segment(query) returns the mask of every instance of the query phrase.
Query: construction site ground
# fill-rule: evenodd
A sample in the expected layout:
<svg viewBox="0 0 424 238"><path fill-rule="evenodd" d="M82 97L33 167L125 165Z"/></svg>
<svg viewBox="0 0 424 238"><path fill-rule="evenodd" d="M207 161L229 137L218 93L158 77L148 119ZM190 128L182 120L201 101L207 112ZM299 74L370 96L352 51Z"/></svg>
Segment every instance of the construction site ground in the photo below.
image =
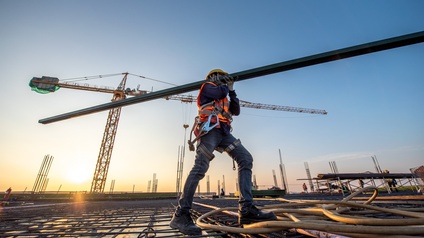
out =
<svg viewBox="0 0 424 238"><path fill-rule="evenodd" d="M126 200L122 199L118 200L82 201L56 201L39 199L30 201L15 201L0 207L0 237L180 237L185 236L177 230L169 227L170 220L177 204L177 198L163 198L159 199ZM381 194L375 201L379 206L390 207L405 207L424 208L423 196L416 194L396 194ZM196 218L216 208L237 207L237 198L204 198L196 197L192 215ZM294 229L286 229L276 232L260 234L250 234L236 233L207 229L203 229L203 237L310 237L299 233ZM342 200L343 196L339 194L299 194L297 195L287 195L283 198L290 200ZM206 222L217 225L231 227L240 227L237 222L237 217L222 213L209 217ZM282 204L276 199L261 198L254 201L259 206L277 204ZM363 194L363 200L371 195ZM360 195L356 200L362 200ZM404 197L410 197L410 199L401 199ZM394 195L399 197L394 199Z"/></svg>

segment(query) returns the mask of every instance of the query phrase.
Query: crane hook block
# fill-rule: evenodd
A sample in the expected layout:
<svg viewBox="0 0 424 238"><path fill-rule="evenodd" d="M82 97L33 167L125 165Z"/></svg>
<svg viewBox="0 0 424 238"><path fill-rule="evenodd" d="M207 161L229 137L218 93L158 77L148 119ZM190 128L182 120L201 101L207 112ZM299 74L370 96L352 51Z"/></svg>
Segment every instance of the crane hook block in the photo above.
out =
<svg viewBox="0 0 424 238"><path fill-rule="evenodd" d="M58 84L59 80L60 79L53 77L43 76L40 78L34 77L30 80L29 87L30 85L32 91L34 91L38 93L44 94L57 91L60 87Z"/></svg>

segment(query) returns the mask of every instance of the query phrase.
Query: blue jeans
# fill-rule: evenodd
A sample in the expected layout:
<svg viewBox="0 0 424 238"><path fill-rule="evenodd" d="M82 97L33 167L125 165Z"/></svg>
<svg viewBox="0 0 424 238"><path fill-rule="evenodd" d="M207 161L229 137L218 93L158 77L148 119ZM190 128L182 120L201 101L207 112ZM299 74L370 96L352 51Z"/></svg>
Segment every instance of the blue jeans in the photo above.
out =
<svg viewBox="0 0 424 238"><path fill-rule="evenodd" d="M186 180L183 191L180 197L178 209L182 211L187 212L191 209L194 195L198 186L200 180L203 179L209 167L210 160L207 155L198 148L203 145L211 155L216 148L226 149L226 148L237 140L232 134L224 135L220 129L214 128L205 135L201 137L200 141L197 146L195 159L195 163L190 172ZM253 200L252 195L252 176L253 158L243 145L241 143L228 153L233 160L237 163L238 169L238 181L240 194L239 199L239 207L252 205Z"/></svg>

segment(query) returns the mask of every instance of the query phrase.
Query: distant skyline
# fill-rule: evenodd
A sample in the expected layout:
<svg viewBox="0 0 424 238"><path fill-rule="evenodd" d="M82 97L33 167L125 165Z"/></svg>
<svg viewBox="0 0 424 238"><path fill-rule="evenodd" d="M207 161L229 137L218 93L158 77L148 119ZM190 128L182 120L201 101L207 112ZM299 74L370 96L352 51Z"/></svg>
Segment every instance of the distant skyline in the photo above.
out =
<svg viewBox="0 0 424 238"><path fill-rule="evenodd" d="M212 68L220 68L231 73L369 42L422 31L424 2L416 0L398 1L388 0L344 2L326 1L269 1L265 3L253 1L181 1L177 2L135 1L58 1L44 0L36 2L0 1L0 79L3 86L0 103L3 115L0 119L0 191L11 187L15 191L31 190L44 157L49 154L55 157L50 169L48 191L89 191L108 113L102 112L46 125L38 123L40 119L109 102L113 95L63 88L53 93L43 95L32 92L28 84L32 77L50 76L62 79L127 72L144 77L128 76L127 87L156 91L201 80ZM235 89L240 99L251 102L327 110L328 115L320 115L242 108L241 115L234 118L233 131L255 158L253 172L261 189L274 185L272 170L276 172L280 184L279 161L280 148L291 192L301 191L302 179L307 178L303 163L308 162L313 178L319 173L331 173L329 162L336 161L339 172L363 172L375 170L371 157L376 155L382 168L393 172L408 173L410 168L423 165L424 149L424 66L424 43L413 45L284 72L235 83ZM115 180L115 191L145 191L155 172L158 180L158 192L175 192L178 150L188 136L182 124L192 125L197 110L196 105L160 99L121 108L121 115L105 189L109 191L111 181ZM232 161L227 155L216 152L208 173L212 191L225 174L227 192L234 192L236 175L232 168ZM116 87L123 77L119 76L82 81L89 84ZM185 151L184 179L193 163L194 152ZM206 178L200 182L200 191L206 191ZM197 90L188 94L197 95Z"/></svg>

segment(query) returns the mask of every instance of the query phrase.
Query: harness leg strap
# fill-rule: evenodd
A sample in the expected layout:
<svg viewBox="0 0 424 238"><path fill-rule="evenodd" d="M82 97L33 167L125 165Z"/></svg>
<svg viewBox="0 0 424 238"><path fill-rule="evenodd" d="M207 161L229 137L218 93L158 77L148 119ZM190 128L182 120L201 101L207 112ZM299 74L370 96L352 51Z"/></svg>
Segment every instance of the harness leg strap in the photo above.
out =
<svg viewBox="0 0 424 238"><path fill-rule="evenodd" d="M209 151L208 150L204 145L205 144L200 143L197 147L198 152L202 153L204 155L210 160L208 161L212 161L214 158L215 157L214 154Z"/></svg>
<svg viewBox="0 0 424 238"><path fill-rule="evenodd" d="M226 148L224 149L225 153L226 151L229 155L231 151L235 149L235 148L241 144L241 143L240 139L237 139ZM233 170L236 170L235 164L235 160L233 158Z"/></svg>
<svg viewBox="0 0 424 238"><path fill-rule="evenodd" d="M232 143L226 148L223 150L228 153L229 153L233 150L238 146L242 143L241 142L240 139L235 140L233 143Z"/></svg>

